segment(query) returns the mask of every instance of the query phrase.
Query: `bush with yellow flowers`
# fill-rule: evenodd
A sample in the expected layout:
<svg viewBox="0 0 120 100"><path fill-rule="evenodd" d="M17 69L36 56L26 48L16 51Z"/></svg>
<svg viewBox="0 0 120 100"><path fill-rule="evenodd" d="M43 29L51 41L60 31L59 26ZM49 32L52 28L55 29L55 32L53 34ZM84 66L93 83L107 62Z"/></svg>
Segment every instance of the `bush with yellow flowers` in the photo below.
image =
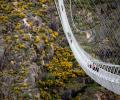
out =
<svg viewBox="0 0 120 100"><path fill-rule="evenodd" d="M49 0L39 0L39 2L44 3L45 3Z"/></svg>
<svg viewBox="0 0 120 100"><path fill-rule="evenodd" d="M66 43L64 48L61 44L60 44L64 36L64 35L59 34L59 32L55 31L48 27L51 21L48 17L49 13L48 9L50 9L48 5L53 1L51 0L43 0L29 1L25 0L13 2L14 1L7 1L3 0L1 1L0 1L3 14L0 18L4 27L1 31L3 34L4 45L5 51L5 56L3 56L3 60L0 63L2 72L0 72L0 92L4 95L9 96L8 100L12 100L14 98L20 100L34 100L34 98L46 100L57 100L62 99L65 90L69 87L68 84L74 84L73 82L77 80L78 78L85 77L85 73L84 72L78 64L75 59L67 43ZM36 21L35 19L40 17L41 21ZM24 18L27 18L26 22L24 22ZM10 7L10 9L7 8ZM3 7L8 7L6 8ZM3 91L6 90L5 92ZM5 94L10 94L8 95Z"/></svg>
<svg viewBox="0 0 120 100"><path fill-rule="evenodd" d="M35 43L39 43L40 41L40 37L38 36L36 36L34 41Z"/></svg>
<svg viewBox="0 0 120 100"><path fill-rule="evenodd" d="M64 48L57 46L54 47L55 50L54 55L52 59L49 63L44 65L45 68L48 74L41 80L38 81L38 87L43 90L50 94L50 96L56 98L56 97L59 98L61 97L59 96L62 95L62 90L64 90L67 86L69 83L70 81L71 83L79 77L85 77L85 75L84 71L83 71L75 60L75 59L70 49L68 48ZM53 90L56 90L55 94L54 92L53 94ZM59 91L61 91L61 94L59 94L58 90ZM46 51L45 53L47 53Z"/></svg>

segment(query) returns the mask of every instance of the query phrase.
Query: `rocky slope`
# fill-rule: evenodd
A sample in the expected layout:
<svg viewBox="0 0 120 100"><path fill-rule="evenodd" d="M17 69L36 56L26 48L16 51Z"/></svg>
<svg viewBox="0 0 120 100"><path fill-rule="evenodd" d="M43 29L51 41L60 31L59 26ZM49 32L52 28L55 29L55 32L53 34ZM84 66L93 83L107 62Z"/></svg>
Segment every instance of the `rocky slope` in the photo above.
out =
<svg viewBox="0 0 120 100"><path fill-rule="evenodd" d="M101 87L88 77L84 72L76 61L69 47L66 39L62 30L60 23L53 1L48 0L28 0L20 1L4 0L0 0L0 8L1 8L0 12L2 16L0 16L0 36L1 34L0 43L0 96L0 100L73 100L113 100L117 100L117 96L114 94Z"/></svg>

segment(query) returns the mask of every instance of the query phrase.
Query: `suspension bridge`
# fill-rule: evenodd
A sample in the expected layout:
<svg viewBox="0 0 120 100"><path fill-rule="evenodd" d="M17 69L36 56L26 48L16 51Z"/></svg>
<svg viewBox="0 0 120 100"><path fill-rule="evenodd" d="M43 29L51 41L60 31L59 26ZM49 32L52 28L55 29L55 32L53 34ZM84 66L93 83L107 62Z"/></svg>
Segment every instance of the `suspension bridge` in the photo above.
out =
<svg viewBox="0 0 120 100"><path fill-rule="evenodd" d="M101 85L109 90L113 91L115 93L120 95L120 44L120 35L119 14L120 2L115 0L116 1L112 0L109 2L108 0L104 0L100 3L96 2L98 0L55 0L56 7L66 36L70 46L73 52L75 57L85 72L94 80Z"/></svg>

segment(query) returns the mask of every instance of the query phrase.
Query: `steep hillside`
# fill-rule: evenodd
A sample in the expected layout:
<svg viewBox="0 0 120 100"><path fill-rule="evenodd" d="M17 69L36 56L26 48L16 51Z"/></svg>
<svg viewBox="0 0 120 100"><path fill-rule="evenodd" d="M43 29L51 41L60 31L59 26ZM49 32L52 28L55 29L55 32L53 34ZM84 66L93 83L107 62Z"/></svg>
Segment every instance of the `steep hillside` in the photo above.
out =
<svg viewBox="0 0 120 100"><path fill-rule="evenodd" d="M66 39L63 32L54 4L53 0L0 0L0 15L1 13L0 20L0 100L73 100L91 100L99 98L103 100L113 100L117 99L116 95L106 90L95 83L87 76L76 61L70 49Z"/></svg>

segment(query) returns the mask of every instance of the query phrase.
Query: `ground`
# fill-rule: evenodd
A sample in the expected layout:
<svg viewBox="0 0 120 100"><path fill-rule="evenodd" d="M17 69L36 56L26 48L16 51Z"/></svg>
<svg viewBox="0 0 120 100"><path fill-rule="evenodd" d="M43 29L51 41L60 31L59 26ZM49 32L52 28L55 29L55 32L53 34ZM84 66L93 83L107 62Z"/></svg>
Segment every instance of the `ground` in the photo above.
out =
<svg viewBox="0 0 120 100"><path fill-rule="evenodd" d="M1 12L2 16L0 16L0 56L0 100L93 100L93 99L97 100L97 98L101 98L101 100L118 100L116 95L100 86L87 76L75 59L70 49L61 26L59 18L55 8L55 6L52 0L32 0L26 1L28 0L21 1L1 0L0 3Z"/></svg>

